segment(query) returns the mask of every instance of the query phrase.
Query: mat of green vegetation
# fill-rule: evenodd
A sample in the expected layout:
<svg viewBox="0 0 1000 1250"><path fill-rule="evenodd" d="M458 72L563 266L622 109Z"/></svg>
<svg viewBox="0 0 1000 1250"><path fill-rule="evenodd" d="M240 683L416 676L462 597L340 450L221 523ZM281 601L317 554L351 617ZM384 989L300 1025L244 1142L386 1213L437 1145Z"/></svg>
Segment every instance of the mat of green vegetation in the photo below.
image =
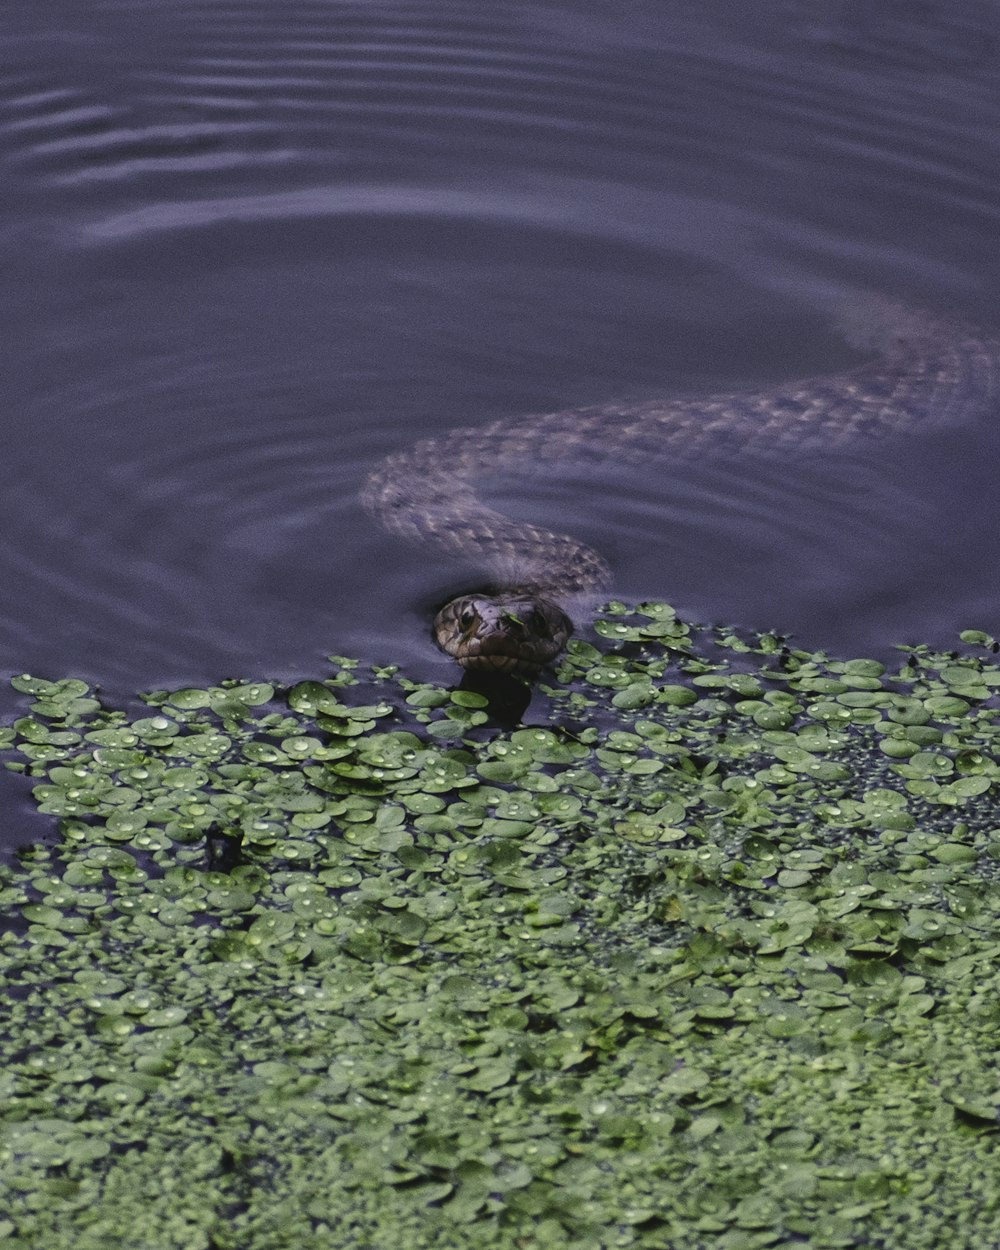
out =
<svg viewBox="0 0 1000 1250"><path fill-rule="evenodd" d="M1000 1245L1000 1074L997 1062L1000 942L997 670L988 638L969 633L962 655L915 650L894 674L872 660L829 661L765 637L747 640L684 626L666 606L617 607L599 624L600 647L577 642L518 730L491 727L485 699L338 662L330 678L279 690L263 682L155 693L141 717L103 708L81 681L15 680L31 709L1 736L12 765L31 774L37 803L61 829L54 846L28 848L0 882L8 927L0 951L8 1018L0 1042L0 1240L12 1249L271 1250L538 1248L981 1247Z"/></svg>

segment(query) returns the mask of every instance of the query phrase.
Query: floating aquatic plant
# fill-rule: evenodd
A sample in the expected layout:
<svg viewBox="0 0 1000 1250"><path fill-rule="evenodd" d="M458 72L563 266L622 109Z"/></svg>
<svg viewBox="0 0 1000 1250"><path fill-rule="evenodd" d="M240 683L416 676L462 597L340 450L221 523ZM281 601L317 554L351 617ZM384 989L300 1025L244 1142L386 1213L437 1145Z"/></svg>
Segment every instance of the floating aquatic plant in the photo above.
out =
<svg viewBox="0 0 1000 1250"><path fill-rule="evenodd" d="M0 740L60 837L24 850L0 881L8 926L0 951L9 1015L0 1043L0 1234L11 1247L254 1250L351 1245L688 1248L981 1246L1000 1242L1000 1082L995 1061L1000 943L997 669L989 636L969 631L965 653L904 652L900 669L795 650L778 638L693 629L663 605L611 606L595 644L575 642L522 728L497 729L484 694L424 685L336 658L333 676L280 689L263 682L153 693L142 716L104 708L81 681L15 678L27 708Z"/></svg>

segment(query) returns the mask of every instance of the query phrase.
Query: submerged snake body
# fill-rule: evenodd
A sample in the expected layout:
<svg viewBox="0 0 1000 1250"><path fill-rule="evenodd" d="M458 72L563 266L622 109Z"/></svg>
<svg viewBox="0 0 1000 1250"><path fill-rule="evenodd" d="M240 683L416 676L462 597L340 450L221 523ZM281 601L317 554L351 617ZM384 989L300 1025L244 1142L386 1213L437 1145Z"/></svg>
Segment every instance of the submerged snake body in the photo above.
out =
<svg viewBox="0 0 1000 1250"><path fill-rule="evenodd" d="M714 449L809 450L921 428L953 425L995 407L1000 397L1000 338L959 323L894 306L877 305L879 358L838 374L789 383L764 390L560 411L458 431L423 441L386 459L367 481L362 500L386 529L407 539L432 544L442 551L483 560L510 589L508 597L465 596L443 609L436 626L439 644L466 666L499 668L530 673L559 652L572 628L561 607L571 596L605 590L611 577L604 558L576 538L509 518L483 503L476 484L496 475L542 470L581 457L625 464L659 458L679 460Z"/></svg>

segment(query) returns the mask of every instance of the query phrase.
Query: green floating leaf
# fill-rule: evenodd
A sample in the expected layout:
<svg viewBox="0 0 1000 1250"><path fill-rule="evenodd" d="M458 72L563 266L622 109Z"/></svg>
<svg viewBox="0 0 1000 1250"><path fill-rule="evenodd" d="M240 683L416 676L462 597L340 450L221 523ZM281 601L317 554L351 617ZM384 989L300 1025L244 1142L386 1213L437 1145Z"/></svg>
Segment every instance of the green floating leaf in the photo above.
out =
<svg viewBox="0 0 1000 1250"><path fill-rule="evenodd" d="M778 638L690 628L665 606L616 604L606 644L574 643L517 728L496 724L486 695L417 685L382 669L372 680L343 659L331 678L275 691L268 683L224 681L206 690L151 694L142 717L99 707L82 683L17 679L32 707L4 735L56 829L0 875L0 898L11 921L0 959L10 991L0 1053L3 1230L23 1243L67 1250L124 1228L138 1245L227 1239L249 1250L327 1241L344 1227L359 1244L506 1246L703 1245L758 1250L779 1242L855 1246L874 1219L887 1237L943 1246L961 1228L980 1245L1000 1243L987 1183L997 1121L992 971L1000 954L995 878L1000 846L992 783L1000 774L993 704L1000 680L996 664L912 648L895 674L876 661L831 661Z"/></svg>
<svg viewBox="0 0 1000 1250"><path fill-rule="evenodd" d="M186 710L194 710L209 707L211 703L211 697L209 691L192 688L185 688L170 693L165 701L172 706Z"/></svg>

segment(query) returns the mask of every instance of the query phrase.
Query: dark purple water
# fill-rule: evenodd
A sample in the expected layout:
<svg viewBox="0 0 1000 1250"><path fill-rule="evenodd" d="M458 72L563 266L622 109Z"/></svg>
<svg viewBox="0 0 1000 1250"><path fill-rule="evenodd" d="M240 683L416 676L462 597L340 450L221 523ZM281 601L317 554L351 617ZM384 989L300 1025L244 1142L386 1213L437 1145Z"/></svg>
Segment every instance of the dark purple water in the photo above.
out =
<svg viewBox="0 0 1000 1250"><path fill-rule="evenodd" d="M849 292L871 289L1000 323L1000 11L993 3L676 0L505 3L260 0L157 3L40 0L8 8L0 23L4 476L0 562L0 671L85 676L119 699L139 689L243 676L312 674L330 650L403 665L418 676L448 673L426 638L428 608L456 583L454 568L381 534L356 505L356 490L376 458L430 432L555 407L763 382L836 369L857 359L828 313ZM917 638L947 645L961 627L995 628L998 435L991 424L845 453L805 465L734 461L591 486L531 483L517 509L587 537L613 560L620 595L665 597L696 618L794 631L802 644L861 654Z"/></svg>

